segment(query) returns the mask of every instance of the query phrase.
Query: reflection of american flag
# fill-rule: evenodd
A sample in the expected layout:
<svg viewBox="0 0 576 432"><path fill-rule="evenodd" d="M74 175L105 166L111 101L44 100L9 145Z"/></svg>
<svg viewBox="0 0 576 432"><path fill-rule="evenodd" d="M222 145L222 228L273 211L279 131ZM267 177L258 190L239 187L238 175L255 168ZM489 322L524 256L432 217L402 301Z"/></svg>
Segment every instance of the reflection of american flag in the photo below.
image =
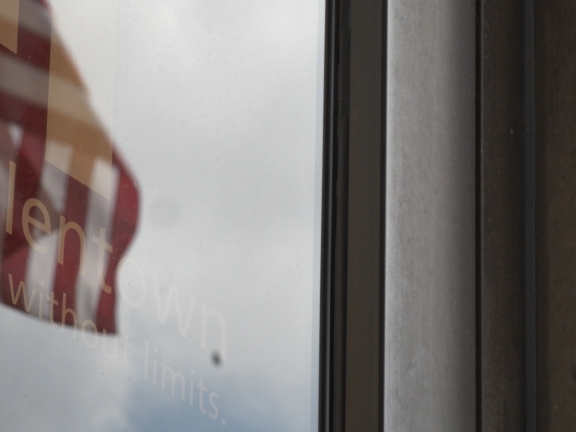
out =
<svg viewBox="0 0 576 432"><path fill-rule="evenodd" d="M1 0L0 14L0 67L0 219L0 240L3 244L0 290L1 302L44 319L94 329L94 323L99 331L115 332L116 273L119 262L133 236L137 224L138 196L134 181L89 106L86 91L60 40L52 28L50 15L44 0Z"/></svg>

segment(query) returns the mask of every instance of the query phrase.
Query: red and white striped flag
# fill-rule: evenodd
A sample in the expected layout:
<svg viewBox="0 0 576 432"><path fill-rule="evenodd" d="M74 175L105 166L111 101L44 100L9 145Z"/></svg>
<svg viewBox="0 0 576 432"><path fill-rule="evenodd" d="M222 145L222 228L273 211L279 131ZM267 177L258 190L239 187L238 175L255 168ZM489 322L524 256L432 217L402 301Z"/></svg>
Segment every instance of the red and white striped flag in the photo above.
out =
<svg viewBox="0 0 576 432"><path fill-rule="evenodd" d="M49 321L97 331L115 332L116 274L119 263L133 236L137 225L138 195L134 180L112 144L89 103L87 92L52 23L48 6L44 0L0 0L0 243L2 247L0 278L1 301L7 305Z"/></svg>

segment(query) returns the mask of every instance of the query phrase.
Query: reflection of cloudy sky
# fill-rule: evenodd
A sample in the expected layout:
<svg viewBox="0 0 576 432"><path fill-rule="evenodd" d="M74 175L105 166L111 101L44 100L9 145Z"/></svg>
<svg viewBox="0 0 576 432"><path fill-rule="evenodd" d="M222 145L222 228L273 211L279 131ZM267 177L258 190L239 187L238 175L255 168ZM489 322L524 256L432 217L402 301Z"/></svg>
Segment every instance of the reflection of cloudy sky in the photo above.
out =
<svg viewBox="0 0 576 432"><path fill-rule="evenodd" d="M180 430L189 425L196 430L273 431L303 431L309 428L313 399L312 316L315 156L317 118L318 6L307 0L248 0L240 2L214 2L206 0L131 1L115 2L78 1L74 11L67 0L52 1L63 30L94 94L95 103L137 179L141 194L141 226L129 254L142 265L148 294L143 307L134 311L123 302L119 311L120 337L128 337L130 372L124 367L124 346L119 343L117 361L104 356L101 339L93 351L82 340L11 311L0 313L0 336L4 353L0 376L0 404L5 430ZM187 381L186 403L180 401L178 386L175 396L143 379L145 342L150 342L149 364L155 359L181 372ZM157 277L160 302L166 301L171 283L178 288L184 317L192 295L196 301L187 338L181 337L173 303L164 326L159 323L153 275ZM212 366L209 355L219 343L216 320L210 321L206 351L200 348L202 305L220 310L227 323L226 359L222 367ZM203 400L208 414L212 411L207 394L217 392L218 420L213 420L199 411L197 391L193 407L188 406L189 379L203 379L208 391ZM135 296L142 285L138 273L127 266L120 277L129 294ZM84 54L99 44L89 33L101 31L103 49L93 58ZM116 75L106 75L106 65L116 63ZM84 19L78 26L68 25L79 13ZM117 17L119 28L117 36L112 30ZM117 48L117 59L109 54Z"/></svg>

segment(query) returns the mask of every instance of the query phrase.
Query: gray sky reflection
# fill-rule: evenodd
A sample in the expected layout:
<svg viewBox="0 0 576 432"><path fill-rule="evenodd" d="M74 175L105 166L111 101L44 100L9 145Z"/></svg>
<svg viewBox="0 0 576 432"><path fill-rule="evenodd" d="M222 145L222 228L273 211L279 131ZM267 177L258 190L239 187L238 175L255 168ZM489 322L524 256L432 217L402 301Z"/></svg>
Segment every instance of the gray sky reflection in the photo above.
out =
<svg viewBox="0 0 576 432"><path fill-rule="evenodd" d="M314 270L315 212L319 211L315 186L319 164L316 154L319 50L319 5L308 0L248 0L241 2L215 2L204 0L139 1L51 0L59 26L90 89L96 108L137 180L141 195L139 232L129 252L132 261L121 270L120 283L126 296L119 305L119 337L74 334L4 308L0 316L0 339L6 352L0 374L0 402L4 428L13 431L41 429L68 431L86 430L135 431L180 430L184 427L205 431L310 431L316 374L313 353L313 311ZM211 352L221 350L218 318L214 313L208 317L204 345L202 339L203 315L215 308L225 320L226 342L223 365L216 367L211 363ZM185 389L183 402L179 377L172 396L171 373L181 373ZM165 384L162 390L162 367L173 370L165 373ZM180 323L176 310L176 290L180 308ZM172 294L170 308L163 310Z"/></svg>

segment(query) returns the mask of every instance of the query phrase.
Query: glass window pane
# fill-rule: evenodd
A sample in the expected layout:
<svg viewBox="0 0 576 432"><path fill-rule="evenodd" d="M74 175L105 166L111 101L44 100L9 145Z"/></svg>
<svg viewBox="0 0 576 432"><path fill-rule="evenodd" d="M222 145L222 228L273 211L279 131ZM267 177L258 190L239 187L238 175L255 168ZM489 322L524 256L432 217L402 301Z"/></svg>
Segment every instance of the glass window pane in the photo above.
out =
<svg viewBox="0 0 576 432"><path fill-rule="evenodd" d="M0 410L4 430L101 430L304 431L317 429L319 284L324 38L324 3L320 0L252 0L224 3L205 0L134 1L102 0L3 0L0 10L0 219L3 253L1 275L0 343L4 354L0 375Z"/></svg>

